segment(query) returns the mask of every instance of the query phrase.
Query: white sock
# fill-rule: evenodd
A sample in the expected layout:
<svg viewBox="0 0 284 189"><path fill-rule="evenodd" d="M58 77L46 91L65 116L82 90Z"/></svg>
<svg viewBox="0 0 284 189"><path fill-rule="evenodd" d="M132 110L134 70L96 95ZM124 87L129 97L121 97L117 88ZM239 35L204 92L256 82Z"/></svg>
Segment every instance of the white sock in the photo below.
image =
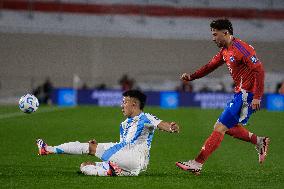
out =
<svg viewBox="0 0 284 189"><path fill-rule="evenodd" d="M261 137L257 136L257 145L259 145L262 141L263 137Z"/></svg>
<svg viewBox="0 0 284 189"><path fill-rule="evenodd" d="M61 153L70 154L88 154L89 152L89 143L81 143L77 141L76 142L72 142L66 143L56 146L47 146L46 150L52 152L56 154L63 154Z"/></svg>
<svg viewBox="0 0 284 189"><path fill-rule="evenodd" d="M203 164L200 163L194 160L191 161L197 166L197 167L202 168Z"/></svg>
<svg viewBox="0 0 284 189"><path fill-rule="evenodd" d="M49 152L54 153L54 147L52 146L46 146L45 149Z"/></svg>
<svg viewBox="0 0 284 189"><path fill-rule="evenodd" d="M105 162L96 162L95 164L97 165L89 165L81 166L80 169L83 174L87 175L104 176L110 176L107 174L109 169L109 164Z"/></svg>

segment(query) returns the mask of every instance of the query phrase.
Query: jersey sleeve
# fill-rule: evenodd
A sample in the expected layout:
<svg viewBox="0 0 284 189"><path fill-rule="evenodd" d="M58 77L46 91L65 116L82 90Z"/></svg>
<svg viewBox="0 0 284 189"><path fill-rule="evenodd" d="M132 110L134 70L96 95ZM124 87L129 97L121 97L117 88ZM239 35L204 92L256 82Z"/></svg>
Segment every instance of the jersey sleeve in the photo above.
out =
<svg viewBox="0 0 284 189"><path fill-rule="evenodd" d="M151 123L146 125L149 127L154 127L152 128L157 129L157 126L163 121L161 120L155 116L151 114L147 113L145 113L145 114L149 120L150 122Z"/></svg>
<svg viewBox="0 0 284 189"><path fill-rule="evenodd" d="M264 69L262 64L258 58L257 57L255 52L252 47L252 49L250 49L250 55L244 57L244 61L247 65L252 71L254 76L254 84L253 90L254 98L260 100L264 92Z"/></svg>
<svg viewBox="0 0 284 189"><path fill-rule="evenodd" d="M208 64L205 65L199 69L194 73L190 75L191 80L195 80L196 79L201 78L207 75L213 71L217 68L225 63L224 59L223 61L222 50L224 49L221 49L218 54L215 55Z"/></svg>

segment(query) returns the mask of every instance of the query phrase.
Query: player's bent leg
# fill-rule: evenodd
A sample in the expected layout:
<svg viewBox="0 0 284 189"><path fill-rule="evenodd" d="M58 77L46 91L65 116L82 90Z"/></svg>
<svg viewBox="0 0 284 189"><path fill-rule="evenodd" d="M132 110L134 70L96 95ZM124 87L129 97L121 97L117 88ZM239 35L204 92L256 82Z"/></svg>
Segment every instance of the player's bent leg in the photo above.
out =
<svg viewBox="0 0 284 189"><path fill-rule="evenodd" d="M138 176L139 172L140 171L131 171L133 172L126 171L120 168L116 163L110 161L108 162L85 162L81 164L80 169L81 172L86 175L95 176Z"/></svg>
<svg viewBox="0 0 284 189"><path fill-rule="evenodd" d="M105 162L85 162L81 164L80 169L81 172L86 175L99 176L116 176L113 173L111 168L110 167L109 163Z"/></svg>
<svg viewBox="0 0 284 189"><path fill-rule="evenodd" d="M226 130L226 134L235 138L238 139L248 142L249 142L255 145L257 144L257 140L258 136L253 133L250 132L240 123L231 128L227 131Z"/></svg>
<svg viewBox="0 0 284 189"><path fill-rule="evenodd" d="M142 158L138 155L142 153L130 150L128 146L123 146L123 144L119 143L101 143L91 144L90 142L90 150L89 154L94 155L99 158L103 161L105 162L109 162L110 169L112 170L112 176L138 176L138 175L142 169L140 165L144 165L143 163L145 159Z"/></svg>
<svg viewBox="0 0 284 189"><path fill-rule="evenodd" d="M235 138L245 141L249 142L255 145L255 147L258 153L258 157L259 163L263 163L267 155L268 147L270 140L268 137L264 137L258 136L250 132L246 129L244 127L242 124L239 124L229 130L225 133Z"/></svg>
<svg viewBox="0 0 284 189"><path fill-rule="evenodd" d="M96 151L95 156L99 158L103 161L109 161L110 167L113 171L114 174L118 176L138 176L138 175L143 168L145 164L145 160L147 156L143 153L141 153L141 148L139 152L139 150L131 148L120 143L98 143L96 149Z"/></svg>
<svg viewBox="0 0 284 189"><path fill-rule="evenodd" d="M109 158L109 161L115 162L122 170L121 174L119 175L128 176L138 176L141 171L146 169L146 168L148 164L148 153L144 153L142 149L148 148L143 145L136 145L138 146L131 147L127 146L121 149L114 154Z"/></svg>
<svg viewBox="0 0 284 189"><path fill-rule="evenodd" d="M125 171L132 173L140 172L141 168L142 170L142 164L145 162L139 156L138 152L137 155L138 156L131 154L133 153L129 153L125 152L127 153L118 153L111 157L110 160L111 162L115 162L118 167Z"/></svg>

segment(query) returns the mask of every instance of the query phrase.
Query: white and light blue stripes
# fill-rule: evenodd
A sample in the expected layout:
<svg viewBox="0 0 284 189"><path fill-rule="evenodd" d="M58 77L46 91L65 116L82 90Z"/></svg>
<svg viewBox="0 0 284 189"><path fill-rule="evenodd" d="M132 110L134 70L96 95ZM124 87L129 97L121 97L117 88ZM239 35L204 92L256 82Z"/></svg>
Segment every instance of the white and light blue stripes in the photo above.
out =
<svg viewBox="0 0 284 189"><path fill-rule="evenodd" d="M123 122L120 125L120 142L111 147L107 150L103 154L101 159L104 161L108 161L111 156L116 153L123 148L128 145L145 144L146 148L148 147L148 150L150 150L154 132L157 127L157 124L161 122L161 120L150 114L146 114L142 112L138 115L132 118L128 118Z"/></svg>

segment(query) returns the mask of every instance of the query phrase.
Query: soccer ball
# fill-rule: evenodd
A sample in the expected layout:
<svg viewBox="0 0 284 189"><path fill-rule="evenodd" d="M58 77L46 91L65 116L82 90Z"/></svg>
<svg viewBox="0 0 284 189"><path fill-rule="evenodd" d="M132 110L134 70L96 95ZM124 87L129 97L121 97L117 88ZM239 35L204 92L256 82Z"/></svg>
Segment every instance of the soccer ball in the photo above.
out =
<svg viewBox="0 0 284 189"><path fill-rule="evenodd" d="M31 94L27 94L23 96L22 96L19 101L19 106L20 110L24 112L25 113L30 113L34 112L38 109L39 105L38 99L33 95Z"/></svg>

